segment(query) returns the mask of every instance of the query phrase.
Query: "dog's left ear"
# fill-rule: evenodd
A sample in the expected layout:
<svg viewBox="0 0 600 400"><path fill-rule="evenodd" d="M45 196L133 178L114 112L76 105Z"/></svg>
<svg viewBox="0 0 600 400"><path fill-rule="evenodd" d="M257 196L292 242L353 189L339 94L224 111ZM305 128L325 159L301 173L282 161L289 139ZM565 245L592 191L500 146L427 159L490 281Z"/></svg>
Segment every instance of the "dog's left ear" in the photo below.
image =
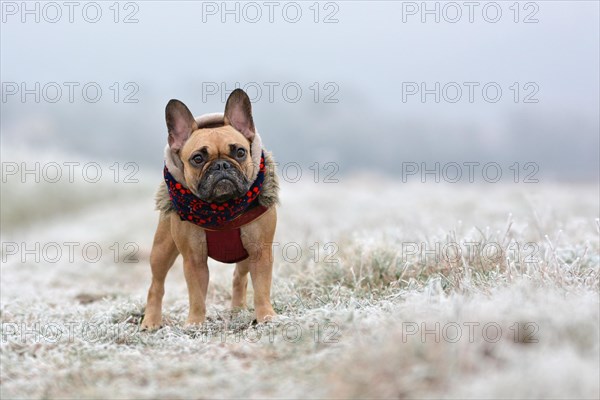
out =
<svg viewBox="0 0 600 400"><path fill-rule="evenodd" d="M251 142L252 142L255 136L255 129L252 116L251 103L249 98L245 92L241 89L235 89L228 98L225 108L224 117L224 121L226 125L230 125L240 132Z"/></svg>

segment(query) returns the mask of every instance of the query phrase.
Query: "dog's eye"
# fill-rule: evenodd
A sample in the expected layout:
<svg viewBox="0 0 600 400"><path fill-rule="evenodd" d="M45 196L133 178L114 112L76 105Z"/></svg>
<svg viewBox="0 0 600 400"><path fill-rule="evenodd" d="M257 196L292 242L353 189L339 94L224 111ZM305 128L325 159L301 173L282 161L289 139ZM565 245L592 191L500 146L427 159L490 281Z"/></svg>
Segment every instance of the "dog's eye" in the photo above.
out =
<svg viewBox="0 0 600 400"><path fill-rule="evenodd" d="M196 164L201 164L204 160L202 156L203 155L197 154L192 157L192 161Z"/></svg>
<svg viewBox="0 0 600 400"><path fill-rule="evenodd" d="M243 158L246 154L246 150L242 148L239 148L236 153L237 158Z"/></svg>

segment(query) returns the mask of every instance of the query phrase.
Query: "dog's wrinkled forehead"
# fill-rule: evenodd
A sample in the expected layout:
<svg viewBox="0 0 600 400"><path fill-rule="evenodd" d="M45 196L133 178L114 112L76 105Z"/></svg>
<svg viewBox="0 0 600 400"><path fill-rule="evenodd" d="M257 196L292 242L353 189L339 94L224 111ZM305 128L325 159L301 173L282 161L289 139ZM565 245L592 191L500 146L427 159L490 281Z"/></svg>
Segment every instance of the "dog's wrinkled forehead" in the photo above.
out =
<svg viewBox="0 0 600 400"><path fill-rule="evenodd" d="M260 154L262 146L260 139L257 134L254 141L250 141L239 131L234 127L228 124L223 113L209 113L194 118L198 130L195 131L200 135L193 134L187 142L188 151L193 151L194 148L207 146L212 148L215 145L221 149L229 148L233 145L246 147L253 157L253 162L256 162L255 157ZM216 136L215 135L216 132L220 132Z"/></svg>
<svg viewBox="0 0 600 400"><path fill-rule="evenodd" d="M251 144L246 137L234 127L228 124L222 114L216 113L203 115L194 119L197 125L197 127L184 145L185 150L181 155L185 157L199 148L203 148L211 154L220 154L225 151L227 155L232 147L243 147L252 152L251 148Z"/></svg>
<svg viewBox="0 0 600 400"><path fill-rule="evenodd" d="M224 125L220 127L203 127L193 132L191 136L184 145L180 153L180 157L185 160L199 150L211 159L215 157L219 158L223 155L229 155L235 152L238 148L243 148L251 154L251 143L238 131L233 127L228 125Z"/></svg>

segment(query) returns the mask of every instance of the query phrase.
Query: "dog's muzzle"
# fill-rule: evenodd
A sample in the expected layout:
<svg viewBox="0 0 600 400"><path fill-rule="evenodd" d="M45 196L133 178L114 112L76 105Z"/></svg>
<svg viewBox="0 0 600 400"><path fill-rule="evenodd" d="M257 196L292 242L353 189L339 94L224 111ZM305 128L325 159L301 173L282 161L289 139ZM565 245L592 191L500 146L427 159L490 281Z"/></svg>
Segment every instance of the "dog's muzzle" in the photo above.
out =
<svg viewBox="0 0 600 400"><path fill-rule="evenodd" d="M215 160L207 170L204 176L200 181L198 187L198 192L202 198L208 201L221 203L244 194L248 186L248 180L236 167L226 160Z"/></svg>

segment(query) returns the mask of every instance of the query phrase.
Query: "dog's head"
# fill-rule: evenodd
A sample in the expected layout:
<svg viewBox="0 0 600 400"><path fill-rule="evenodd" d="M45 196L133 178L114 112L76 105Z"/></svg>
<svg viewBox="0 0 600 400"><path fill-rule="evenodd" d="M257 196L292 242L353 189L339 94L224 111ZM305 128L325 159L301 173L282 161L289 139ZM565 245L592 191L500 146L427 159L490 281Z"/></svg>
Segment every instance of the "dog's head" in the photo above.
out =
<svg viewBox="0 0 600 400"><path fill-rule="evenodd" d="M254 169L251 154L251 145L256 135L251 110L251 103L246 93L240 89L236 89L230 95L225 106L224 123L199 127L189 109L180 100L170 100L166 107L166 120L168 131L168 144L178 166L183 172L186 186L198 197L204 201L222 203L244 194L252 184L251 180Z"/></svg>

